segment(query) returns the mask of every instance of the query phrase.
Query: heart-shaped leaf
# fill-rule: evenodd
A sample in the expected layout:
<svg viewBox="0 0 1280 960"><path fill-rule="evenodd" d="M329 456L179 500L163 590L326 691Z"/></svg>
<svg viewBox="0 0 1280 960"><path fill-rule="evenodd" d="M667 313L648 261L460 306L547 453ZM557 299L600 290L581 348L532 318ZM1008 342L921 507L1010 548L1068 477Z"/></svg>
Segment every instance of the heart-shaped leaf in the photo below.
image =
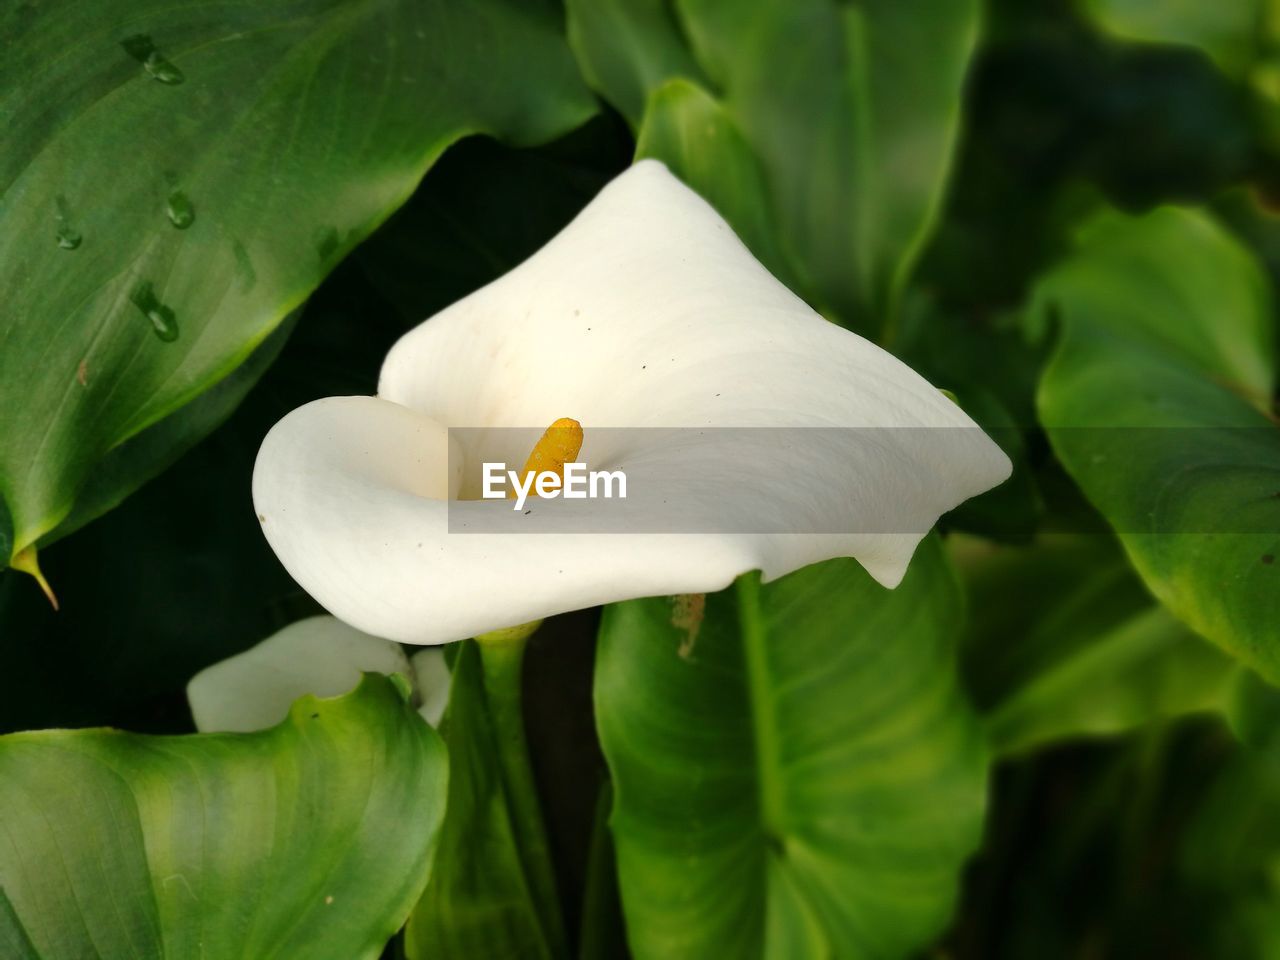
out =
<svg viewBox="0 0 1280 960"><path fill-rule="evenodd" d="M478 0L457 10L406 0L276 0L234 5L206 0L102 0L76 4L7 3L1 6L0 112L6 144L0 155L0 286L5 290L0 378L0 492L12 518L14 553L57 530L97 465L124 441L164 419L233 371L348 251L409 196L422 175L447 145L468 132L489 132L527 144L574 127L594 110L549 6ZM100 498L108 506L147 478L143 471L121 471L122 490ZM187 425L193 441L210 426L197 418Z"/></svg>
<svg viewBox="0 0 1280 960"><path fill-rule="evenodd" d="M281 725L259 733L153 737L102 730L19 733L0 738L0 945L21 959L188 957L374 958L402 923L427 880L430 856L444 812L447 766L443 744L388 678L369 674L351 694L333 699L301 698Z"/></svg>
<svg viewBox="0 0 1280 960"><path fill-rule="evenodd" d="M1061 339L1038 389L1038 408L1058 457L1087 496L1116 530L1133 564L1149 588L1180 619L1273 682L1280 680L1280 562L1280 434L1272 410L1275 346L1272 307L1265 277L1249 253L1209 217L1185 209L1163 208L1137 219L1110 213L1092 222L1081 234L1077 253L1038 283L1031 315L1036 322L1051 314L1061 319Z"/></svg>
<svg viewBox="0 0 1280 960"><path fill-rule="evenodd" d="M595 695L602 741L617 791L612 821L629 942L638 958L795 957L901 957L928 943L947 922L961 865L978 844L985 799L986 753L977 723L957 688L953 643L961 628L962 606L959 587L935 540L923 544L900 588L883 590L851 559L811 566L765 586L750 574L728 590L707 596L630 601L607 608L602 628Z"/></svg>

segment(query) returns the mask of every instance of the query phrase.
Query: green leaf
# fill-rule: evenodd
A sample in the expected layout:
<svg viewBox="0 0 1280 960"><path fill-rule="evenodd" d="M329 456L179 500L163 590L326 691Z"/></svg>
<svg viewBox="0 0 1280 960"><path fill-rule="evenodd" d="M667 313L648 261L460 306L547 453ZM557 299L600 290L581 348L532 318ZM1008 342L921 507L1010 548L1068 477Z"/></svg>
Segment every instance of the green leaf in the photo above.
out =
<svg viewBox="0 0 1280 960"><path fill-rule="evenodd" d="M679 14L670 0L567 0L569 40L583 72L594 89L603 93L636 129L643 122L648 95L670 78L682 77L695 82L704 82L703 72L685 43Z"/></svg>
<svg viewBox="0 0 1280 960"><path fill-rule="evenodd" d="M239 367L194 400L109 451L81 486L71 511L53 531L41 539L42 550L52 539L60 539L74 532L87 523L116 508L124 499L174 463L201 439L226 421L279 355L294 326L288 318L262 342Z"/></svg>
<svg viewBox="0 0 1280 960"><path fill-rule="evenodd" d="M1270 0L1219 0L1209 3L1186 0L1170 3L1154 3L1149 0L1084 0L1084 11L1108 32L1127 40L1151 43L1188 45L1201 48L1227 73L1238 76L1246 73L1263 43Z"/></svg>
<svg viewBox="0 0 1280 960"><path fill-rule="evenodd" d="M1043 375L1038 394L1039 411L1057 455L1084 493L1116 530L1128 556L1150 591L1183 621L1273 682L1280 680L1280 650L1275 629L1280 610L1280 435L1271 413L1275 349L1272 308L1264 276L1248 252L1207 216L1167 207L1137 219L1107 213L1082 231L1076 254L1037 284L1031 316L1034 323L1052 314L1061 319L1061 340Z"/></svg>
<svg viewBox="0 0 1280 960"><path fill-rule="evenodd" d="M951 542L968 589L974 613L964 649L969 686L983 710L992 748L1002 755L1023 754L1053 741L1125 732L1165 718L1204 711L1225 712L1233 708L1239 667L1152 601L1112 540L1103 536L1048 536L1031 546L996 548L970 541Z"/></svg>
<svg viewBox="0 0 1280 960"><path fill-rule="evenodd" d="M750 574L728 590L704 597L632 601L608 607L602 627L595 694L601 738L617 792L612 821L630 946L637 957L900 957L929 943L948 920L962 863L978 844L985 801L986 750L977 724L956 683L952 643L961 628L961 594L936 540L923 543L901 587L891 592L877 586L852 559L811 566L766 586Z"/></svg>
<svg viewBox="0 0 1280 960"><path fill-rule="evenodd" d="M759 244L758 225L773 219L772 243L781 249L801 296L848 324L872 330L896 310L896 302L936 218L956 140L962 88L978 30L979 4L973 0L934 0L912 4L833 4L826 0L758 0L728 5L699 0L678 0L670 5L647 0L569 0L570 35L589 81L638 128L645 153L663 160L716 206L761 257L775 267L771 249ZM726 169L746 190L732 192L717 181Z"/></svg>
<svg viewBox="0 0 1280 960"><path fill-rule="evenodd" d="M334 699L301 698L281 725L260 733L152 737L102 730L21 733L0 738L0 884L9 907L0 902L0 944L31 943L24 956L43 958L225 957L374 958L399 927L427 879L432 847L443 816L447 764L443 744L384 676L367 675L353 693Z"/></svg>
<svg viewBox="0 0 1280 960"><path fill-rule="evenodd" d="M111 726L154 733L184 733L192 730L183 691L188 680L202 668L244 650L288 623L322 611L289 577L266 542L254 512L250 484L255 455L267 430L291 410L318 397L375 392L378 369L387 350L405 328L350 261L339 267L310 300L283 350L229 420L113 510L40 553L42 566L58 594L62 609L55 613L29 576L8 570L0 577L0 733L51 726ZM178 413L202 407L223 389L221 385ZM129 442L149 442L150 429Z"/></svg>
<svg viewBox="0 0 1280 960"><path fill-rule="evenodd" d="M502 712L510 704L497 696L486 675L488 662L474 640L457 646L447 711L440 727L451 755L448 809L431 881L410 917L404 938L408 960L495 958L556 958L564 955L564 932L546 838L528 783L514 783L502 753L511 747L513 715ZM506 679L519 681L519 659ZM514 723L519 723L517 699Z"/></svg>
<svg viewBox="0 0 1280 960"><path fill-rule="evenodd" d="M54 530L72 511L80 488L111 450L170 415L232 372L342 257L409 196L426 169L451 142L468 133L487 131L524 144L542 140L579 124L595 107L574 69L553 6L479 0L460 9L408 0L281 0L235 5L206 1L106 0L75 4L9 3L0 8L0 34L9 42L0 70L0 113L6 132L0 167L0 281L6 292L3 348L0 352L0 491L12 516L14 553ZM121 482L135 485L145 478L130 473Z"/></svg>

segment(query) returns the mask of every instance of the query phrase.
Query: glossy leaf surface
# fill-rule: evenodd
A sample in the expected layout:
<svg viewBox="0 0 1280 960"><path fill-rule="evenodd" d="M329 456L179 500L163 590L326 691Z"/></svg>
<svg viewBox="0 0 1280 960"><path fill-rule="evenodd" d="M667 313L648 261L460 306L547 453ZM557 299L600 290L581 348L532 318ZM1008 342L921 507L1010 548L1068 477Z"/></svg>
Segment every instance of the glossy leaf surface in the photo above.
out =
<svg viewBox="0 0 1280 960"><path fill-rule="evenodd" d="M902 586L891 592L877 586L853 560L814 565L765 586L749 575L728 590L710 596L632 601L606 610L595 682L598 723L617 792L612 821L628 935L636 957L900 957L929 943L948 919L962 863L978 842L985 799L986 753L978 727L956 684L952 647L963 617L958 586L936 542L923 544Z"/></svg>
<svg viewBox="0 0 1280 960"><path fill-rule="evenodd" d="M1076 253L1037 286L1032 320L1053 316L1061 320L1061 340L1039 386L1038 407L1057 455L1088 498L1115 528L1134 566L1152 592L1181 620L1274 682L1280 679L1280 648L1275 627L1280 610L1280 434L1272 410L1275 340L1271 298L1262 271L1246 250L1206 215L1165 207L1138 219L1106 214L1083 231Z"/></svg>
<svg viewBox="0 0 1280 960"><path fill-rule="evenodd" d="M7 902L0 905L0 942L22 960L60 960L64 958L205 957L375 958L402 922L427 880L430 854L443 816L447 761L442 743L388 678L368 674L354 692L334 699L301 698L281 725L260 733L149 737L104 730L33 732L0 737L0 886Z"/></svg>
<svg viewBox="0 0 1280 960"><path fill-rule="evenodd" d="M232 372L350 249L405 200L444 148L464 134L484 131L527 144L574 127L594 109L570 58L554 8L483 0L456 11L446 4L385 0L313 0L231 4L206 0L106 0L90 4L5 3L0 13L7 54L0 66L0 114L6 131L0 173L0 283L6 291L0 356L0 493L12 518L14 552L49 534L68 516L87 477L120 444L178 410ZM124 473L113 501L146 479L146 469ZM211 427L197 419L185 425L195 436Z"/></svg>

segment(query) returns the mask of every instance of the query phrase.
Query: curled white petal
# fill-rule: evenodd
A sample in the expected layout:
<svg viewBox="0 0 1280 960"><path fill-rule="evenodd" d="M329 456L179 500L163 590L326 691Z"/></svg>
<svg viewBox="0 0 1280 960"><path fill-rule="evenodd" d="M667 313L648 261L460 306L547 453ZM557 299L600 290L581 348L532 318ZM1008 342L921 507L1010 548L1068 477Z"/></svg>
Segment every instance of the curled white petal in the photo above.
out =
<svg viewBox="0 0 1280 960"><path fill-rule="evenodd" d="M760 568L769 579L830 556L854 556L887 587L900 581L916 545L941 514L1008 477L1010 461L961 410L895 357L818 316L764 270L711 208L655 162L646 160L616 179L557 237L520 267L409 332L386 357L377 397L328 398L295 410L272 430L259 453L253 492L267 538L293 576L334 614L372 633L411 643L440 643L563 611L637 596L717 590L744 571ZM600 534L598 501L544 500L527 514L501 501L453 501L485 458L519 465L527 453L495 431L472 443L448 428L543 427L562 417L579 419L587 436L581 459L628 473L628 501L610 506L620 527ZM815 442L797 431L868 427L851 443ZM807 439L780 454L779 430Z"/></svg>
<svg viewBox="0 0 1280 960"><path fill-rule="evenodd" d="M317 616L293 623L248 650L204 669L188 683L187 697L197 729L203 732L246 732L269 728L284 720L293 701L307 694L328 697L347 693L357 685L363 672L400 673L410 677L410 664L400 644L363 633L331 616Z"/></svg>
<svg viewBox="0 0 1280 960"><path fill-rule="evenodd" d="M442 650L435 648L427 648L415 652L410 658L420 700L419 713L433 726L437 726L443 716L449 700L450 686L450 673Z"/></svg>

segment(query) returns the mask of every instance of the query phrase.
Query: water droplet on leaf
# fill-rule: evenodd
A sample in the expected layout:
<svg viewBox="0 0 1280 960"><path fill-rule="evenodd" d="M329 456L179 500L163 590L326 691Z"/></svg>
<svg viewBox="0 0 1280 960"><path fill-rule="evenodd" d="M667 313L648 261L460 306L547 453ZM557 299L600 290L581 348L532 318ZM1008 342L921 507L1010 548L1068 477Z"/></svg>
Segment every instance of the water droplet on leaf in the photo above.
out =
<svg viewBox="0 0 1280 960"><path fill-rule="evenodd" d="M150 322L157 337L164 342L174 342L179 337L179 329L174 311L159 301L150 282L143 282L131 293L131 300Z"/></svg>
<svg viewBox="0 0 1280 960"><path fill-rule="evenodd" d="M170 85L177 85L184 82L185 76L178 67L157 53L153 53L144 63L144 67L150 76L162 83Z"/></svg>
<svg viewBox="0 0 1280 960"><path fill-rule="evenodd" d="M136 35L121 42L121 45L127 53L141 64L149 76L158 81L167 85L177 85L184 82L185 77L181 70L160 52L150 37L146 35Z"/></svg>
<svg viewBox="0 0 1280 960"><path fill-rule="evenodd" d="M186 195L180 190L175 189L168 197L166 212L169 220L177 229L186 229L195 221L195 213L194 206Z"/></svg>
<svg viewBox="0 0 1280 960"><path fill-rule="evenodd" d="M70 209L65 197L60 194L56 199L56 210L57 230L55 238L58 246L64 250L76 250L82 243L82 234L70 225Z"/></svg>

